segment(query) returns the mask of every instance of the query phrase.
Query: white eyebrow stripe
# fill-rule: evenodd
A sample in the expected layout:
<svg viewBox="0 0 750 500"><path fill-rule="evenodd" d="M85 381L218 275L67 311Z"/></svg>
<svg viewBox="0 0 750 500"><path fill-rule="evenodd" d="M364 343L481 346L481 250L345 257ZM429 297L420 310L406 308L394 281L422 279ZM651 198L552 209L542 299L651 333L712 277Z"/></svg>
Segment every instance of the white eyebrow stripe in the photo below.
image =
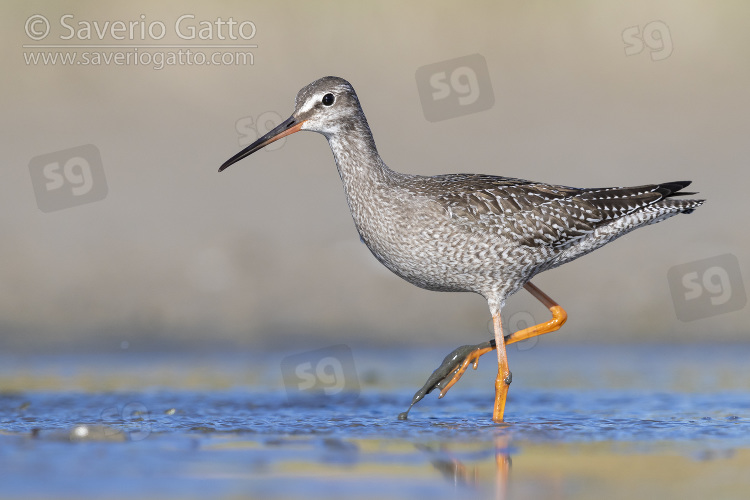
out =
<svg viewBox="0 0 750 500"><path fill-rule="evenodd" d="M312 98L308 99L300 109L300 112L306 112L312 109L314 105L322 99L322 93L317 93L319 94L315 94Z"/></svg>

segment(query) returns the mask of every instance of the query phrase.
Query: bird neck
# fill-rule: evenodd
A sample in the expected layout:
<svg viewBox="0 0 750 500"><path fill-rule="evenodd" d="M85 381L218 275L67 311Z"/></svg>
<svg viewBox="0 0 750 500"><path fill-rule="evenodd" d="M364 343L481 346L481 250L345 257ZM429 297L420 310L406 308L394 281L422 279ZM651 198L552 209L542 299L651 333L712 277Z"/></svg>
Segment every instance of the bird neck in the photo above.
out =
<svg viewBox="0 0 750 500"><path fill-rule="evenodd" d="M372 134L363 116L360 121L349 122L338 131L327 136L345 192L350 209L355 222L359 229L362 215L369 205L372 210L372 205L377 203L378 190L390 181L393 173L385 164L378 154Z"/></svg>
<svg viewBox="0 0 750 500"><path fill-rule="evenodd" d="M354 182L361 183L379 182L387 178L388 168L379 156L372 134L365 120L362 116L361 121L349 122L334 133L327 136L339 173L345 185L350 185Z"/></svg>

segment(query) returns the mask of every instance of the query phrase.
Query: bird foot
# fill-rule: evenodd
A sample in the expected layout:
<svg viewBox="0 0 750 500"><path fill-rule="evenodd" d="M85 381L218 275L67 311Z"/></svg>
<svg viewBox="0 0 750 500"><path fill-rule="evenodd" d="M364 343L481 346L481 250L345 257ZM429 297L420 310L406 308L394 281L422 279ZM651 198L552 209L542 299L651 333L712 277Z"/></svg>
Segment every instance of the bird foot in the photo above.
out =
<svg viewBox="0 0 750 500"><path fill-rule="evenodd" d="M399 414L399 420L407 420L409 412L414 405L435 389L440 389L440 393L439 398L442 398L453 385L459 380L470 364L473 364L473 369L477 368L479 357L495 348L495 339L475 345L465 345L457 348L446 356L439 367L431 374L426 382L415 394L409 407L406 411Z"/></svg>

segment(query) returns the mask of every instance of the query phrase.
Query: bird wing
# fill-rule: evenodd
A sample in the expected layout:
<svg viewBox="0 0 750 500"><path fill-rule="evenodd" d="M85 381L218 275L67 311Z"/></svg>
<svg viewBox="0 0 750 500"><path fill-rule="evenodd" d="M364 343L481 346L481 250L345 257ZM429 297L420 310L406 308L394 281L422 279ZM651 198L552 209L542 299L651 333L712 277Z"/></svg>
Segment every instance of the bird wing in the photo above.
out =
<svg viewBox="0 0 750 500"><path fill-rule="evenodd" d="M473 230L493 231L520 244L533 247L544 246L561 247L590 233L600 226L644 208L670 196L693 193L676 193L690 183L686 181L633 187L581 188L544 184L513 178L466 174L434 176L433 179L441 185L442 194L437 197L450 216Z"/></svg>

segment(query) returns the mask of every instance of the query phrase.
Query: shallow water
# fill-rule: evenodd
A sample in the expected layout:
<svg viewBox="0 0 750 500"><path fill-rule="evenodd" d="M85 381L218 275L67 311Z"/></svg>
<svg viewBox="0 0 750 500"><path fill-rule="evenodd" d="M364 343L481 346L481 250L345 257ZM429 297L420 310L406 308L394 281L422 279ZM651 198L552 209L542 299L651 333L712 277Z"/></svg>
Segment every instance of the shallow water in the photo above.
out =
<svg viewBox="0 0 750 500"><path fill-rule="evenodd" d="M483 359L476 373L470 370L442 401L432 394L416 406L406 422L396 418L449 349L395 351L352 348L353 364L337 374L348 378L346 389L334 395L293 390L281 367L291 359L299 366L319 354L292 353L160 354L59 355L0 358L0 496L94 498L154 497L361 498L630 498L637 496L668 498L746 498L750 488L746 473L750 463L750 345L627 346L603 345L592 347L551 344L524 351L509 350L514 376L503 426L490 420L494 376L492 358Z"/></svg>

